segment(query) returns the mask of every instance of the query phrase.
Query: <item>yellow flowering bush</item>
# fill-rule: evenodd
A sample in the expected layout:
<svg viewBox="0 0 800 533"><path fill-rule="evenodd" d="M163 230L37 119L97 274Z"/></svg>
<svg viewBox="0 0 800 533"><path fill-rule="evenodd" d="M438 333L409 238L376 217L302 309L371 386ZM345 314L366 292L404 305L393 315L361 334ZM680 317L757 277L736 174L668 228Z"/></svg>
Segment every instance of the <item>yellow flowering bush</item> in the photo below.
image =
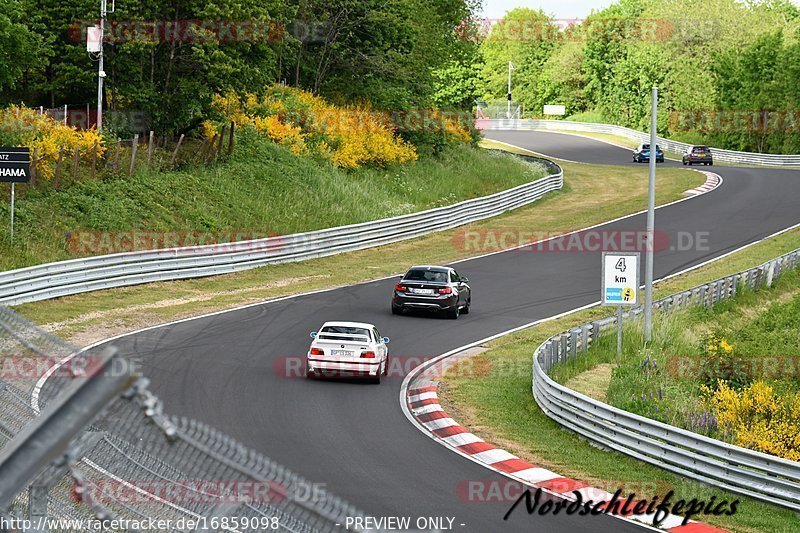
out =
<svg viewBox="0 0 800 533"><path fill-rule="evenodd" d="M734 346L728 343L728 341L715 335L711 335L706 339L705 346L706 351L710 353L721 354L723 353L728 354L732 354Z"/></svg>
<svg viewBox="0 0 800 533"><path fill-rule="evenodd" d="M274 84L262 97L252 94L240 95L235 92L213 96L212 107L216 115L226 122L233 122L238 126L251 125L260 135L289 148L297 155L311 154L326 158L340 168L353 169L368 165L384 166L391 163L400 163L416 160L418 156L414 147L397 136L386 114L374 111L367 105L337 107L308 92Z"/></svg>
<svg viewBox="0 0 800 533"><path fill-rule="evenodd" d="M288 147L295 155L303 155L306 151L306 147L304 138L300 128L291 124L283 123L277 115L265 117L255 117L253 120L253 125L258 132L278 144Z"/></svg>
<svg viewBox="0 0 800 533"><path fill-rule="evenodd" d="M24 106L12 105L0 111L0 129L6 142L13 142L20 145L29 147L32 155L37 149L37 155L40 160L36 167L37 178L48 180L54 176L55 163L61 148L68 155L78 148L80 152L86 154L97 144L98 157L102 157L106 150L102 143L102 139L95 129L81 130L53 119L47 115L40 115L38 111Z"/></svg>
<svg viewBox="0 0 800 533"><path fill-rule="evenodd" d="M204 120L201 125L201 133L204 139L212 139L219 133L218 128L216 124L209 120Z"/></svg>
<svg viewBox="0 0 800 533"><path fill-rule="evenodd" d="M700 346L703 356L703 362L700 371L700 378L707 386L714 386L720 379L737 389L742 388L752 380L750 369L745 360L734 354L735 346L722 336L717 334L710 334L700 342Z"/></svg>
<svg viewBox="0 0 800 533"><path fill-rule="evenodd" d="M720 429L727 433L736 445L796 461L800 459L800 394L796 393L783 396L778 396L770 385L763 381L757 381L738 392L723 381L714 389L704 385L704 404L714 412Z"/></svg>

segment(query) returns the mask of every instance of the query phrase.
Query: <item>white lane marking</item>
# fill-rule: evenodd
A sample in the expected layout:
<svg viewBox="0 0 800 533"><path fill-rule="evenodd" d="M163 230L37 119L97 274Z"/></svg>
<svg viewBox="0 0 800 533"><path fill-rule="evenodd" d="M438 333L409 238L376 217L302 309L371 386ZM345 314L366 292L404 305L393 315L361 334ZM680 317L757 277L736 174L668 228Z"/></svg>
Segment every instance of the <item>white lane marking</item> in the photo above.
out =
<svg viewBox="0 0 800 533"><path fill-rule="evenodd" d="M94 347L126 337L153 330L201 319L207 318L258 306L265 306L291 299L334 291L346 287L354 287L397 277L397 273L378 278L348 285L335 286L276 298L223 310L177 320L124 333L97 341L88 345L56 364L53 371L65 364L73 357ZM586 231L645 213L645 210L637 212L560 235L538 241L451 262L450 264L457 264L515 250L542 243L569 235ZM31 405L37 415L40 411L38 400L40 392L48 378L38 380L31 397ZM658 209L695 198L695 196L684 198L656 207ZM537 153L520 147L499 141L495 141L533 154Z"/></svg>
<svg viewBox="0 0 800 533"><path fill-rule="evenodd" d="M669 529L675 528L681 525L684 519L683 517L672 514L668 514L666 518L660 523L659 528L666 530L671 530ZM648 524L652 524L655 513L647 515L631 515L631 518L635 520L639 520Z"/></svg>
<svg viewBox="0 0 800 533"><path fill-rule="evenodd" d="M459 424L451 418L442 418L423 423L424 426L430 430L433 430L456 426Z"/></svg>
<svg viewBox="0 0 800 533"><path fill-rule="evenodd" d="M419 365L407 374L401 386L399 397L402 411L412 425L436 442L459 454L463 457L486 467L501 475L514 479L514 475L474 460L471 455L467 454L430 432L416 420L405 403L408 387L415 378L433 364L439 364L445 359L469 349L521 330L564 317L598 305L601 302L595 302L572 310L516 327L468 344L445 353ZM658 279L653 282L658 283L700 268L750 247L800 227L800 222L761 239L742 246L736 249L709 260L670 275ZM624 517L617 516L617 518L640 525L653 531L662 531L658 528ZM558 496L558 493L544 489L548 493ZM554 477L561 477L555 473Z"/></svg>
<svg viewBox="0 0 800 533"><path fill-rule="evenodd" d="M562 476L544 468L536 467L534 468L530 468L511 473L512 476L534 484L562 477Z"/></svg>
<svg viewBox="0 0 800 533"><path fill-rule="evenodd" d="M414 414L418 416L423 414L427 414L433 412L444 411L440 404L431 404L419 408L413 409Z"/></svg>
<svg viewBox="0 0 800 533"><path fill-rule="evenodd" d="M409 396L408 403L415 403L419 401L430 399L437 399L437 394L434 391L422 393L417 395Z"/></svg>
<svg viewBox="0 0 800 533"><path fill-rule="evenodd" d="M443 438L443 440L452 446L458 447L479 442L483 442L483 440L477 436L471 433L463 433L459 434Z"/></svg>
<svg viewBox="0 0 800 533"><path fill-rule="evenodd" d="M550 133L562 135L567 135L587 139L620 148L629 152L628 157L634 149L634 148L618 144L613 142L575 133L531 128L532 129L498 130L485 130L488 131L513 131L536 132ZM530 151L533 153L546 157L566 162L577 164L598 164L596 163L590 163L557 158L536 152ZM490 138L486 138L487 140L498 143L513 146L512 144ZM676 162L682 162L682 160L668 157L664 159ZM647 168L646 166L642 168Z"/></svg>
<svg viewBox="0 0 800 533"><path fill-rule="evenodd" d="M73 353L66 356L49 368L37 381L31 394L31 406L35 413L38 415L40 411L39 402L39 398L44 385L51 375L64 365L70 361L79 352Z"/></svg>
<svg viewBox="0 0 800 533"><path fill-rule="evenodd" d="M497 448L473 454L472 457L486 464L491 464L512 459L517 459L518 457L502 449Z"/></svg>
<svg viewBox="0 0 800 533"><path fill-rule="evenodd" d="M579 492L584 499L584 501L591 500L595 502L604 501L610 501L614 495L604 490L593 487L585 487L580 489L575 489L574 492Z"/></svg>

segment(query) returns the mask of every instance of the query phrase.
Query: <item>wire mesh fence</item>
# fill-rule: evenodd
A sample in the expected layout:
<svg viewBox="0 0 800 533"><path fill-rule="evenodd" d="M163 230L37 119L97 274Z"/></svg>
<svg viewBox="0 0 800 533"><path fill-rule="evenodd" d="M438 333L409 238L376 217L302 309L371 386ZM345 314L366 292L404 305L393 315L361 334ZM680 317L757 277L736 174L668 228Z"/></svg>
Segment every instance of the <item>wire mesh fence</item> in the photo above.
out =
<svg viewBox="0 0 800 533"><path fill-rule="evenodd" d="M359 517L364 515L348 503L328 493L322 485L303 478L201 422L164 414L161 401L147 389L147 380L140 377L135 386L113 400L100 415L71 442L67 455L46 468L31 485L21 488L8 509L0 509L0 514L19 519L47 516L50 531L74 531L76 526L52 520L116 520L118 524L132 524L150 520L162 521L162 529L172 530L325 532L340 530L347 517ZM0 309L0 452L43 412L51 402L57 402L73 379L91 375L98 354L96 350L81 351L40 329L6 307ZM131 527L120 527L116 530L135 530Z"/></svg>

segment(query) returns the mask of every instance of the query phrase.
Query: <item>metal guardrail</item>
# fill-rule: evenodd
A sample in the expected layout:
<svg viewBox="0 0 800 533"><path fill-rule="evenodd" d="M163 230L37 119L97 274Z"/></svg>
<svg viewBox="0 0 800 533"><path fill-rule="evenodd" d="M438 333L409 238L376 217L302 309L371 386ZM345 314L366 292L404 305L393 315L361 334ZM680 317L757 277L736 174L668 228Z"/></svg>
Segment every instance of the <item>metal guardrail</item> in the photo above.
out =
<svg viewBox="0 0 800 533"><path fill-rule="evenodd" d="M237 532L268 530L303 533L333 533L341 531L347 517L364 517L363 512L328 492L323 485L303 478L202 423L164 414L161 401L148 390L146 380L141 379L122 395L116 394L104 413L84 429L64 418L53 420L80 432L70 443L66 454L50 448L55 440L31 439L28 452L49 451L50 457L60 456L37 475L27 487L18 485L7 478L0 479L0 495L16 494L9 507L0 506L0 517L32 520L34 527L43 519L50 519L50 531L78 531L77 525L55 524L55 520L83 520L83 530L92 529L85 521L103 518L129 522L171 521L171 527L153 526L166 531L195 530L180 523L192 520L207 527L196 530ZM50 405L60 406L76 381L97 382L108 376L91 373L83 378L81 370L95 368L103 348L83 352L39 328L7 308L0 305L0 423L0 460L19 445L32 427L48 417ZM41 373L72 354L73 359L49 378L39 398L41 413L31 407L31 398ZM137 361L129 360L120 367L111 367L108 377L117 378L123 373L128 374ZM75 404L79 411L87 415L87 405ZM136 525L114 529L136 531Z"/></svg>
<svg viewBox="0 0 800 533"><path fill-rule="evenodd" d="M603 330L616 327L616 315L582 325L552 337L537 347L533 357L533 397L546 415L565 427L602 446L704 483L800 512L800 463L736 446L622 410L585 396L553 381L548 375L555 364L566 362L583 354ZM669 296L654 303L655 307L665 311L696 305L711 306L720 301L735 296L740 287L758 288L770 285L783 271L800 267L800 249L749 270ZM637 307L623 315L623 321L642 314L642 307Z"/></svg>
<svg viewBox="0 0 800 533"><path fill-rule="evenodd" d="M589 123L555 120L524 119L526 120L477 120L478 129L492 130L525 129L546 130L554 130L610 134L620 136L641 143L650 143L650 134L617 125ZM764 154L727 150L712 147L715 161L743 164L748 164L768 166L800 166L800 155ZM666 151L681 154L694 145L659 137L657 143Z"/></svg>
<svg viewBox="0 0 800 533"><path fill-rule="evenodd" d="M550 174L544 178L487 196L468 200L452 205L386 219L297 234L241 242L104 255L39 265L0 273L0 305L13 305L90 291L152 282L193 278L236 272L266 265L297 261L379 246L449 229L491 217L528 204L563 186L563 171L557 164L544 159L520 156L544 165Z"/></svg>

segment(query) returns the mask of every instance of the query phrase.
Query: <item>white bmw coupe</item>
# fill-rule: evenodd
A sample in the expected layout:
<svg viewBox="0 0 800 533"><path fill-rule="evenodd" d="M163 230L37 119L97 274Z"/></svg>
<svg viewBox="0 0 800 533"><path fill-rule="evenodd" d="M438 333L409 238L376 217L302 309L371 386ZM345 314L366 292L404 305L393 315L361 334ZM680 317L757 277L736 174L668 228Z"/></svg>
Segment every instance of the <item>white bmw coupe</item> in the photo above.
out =
<svg viewBox="0 0 800 533"><path fill-rule="evenodd" d="M360 377L368 378L374 383L380 383L381 377L387 374L389 363L388 344L390 339L382 336L374 325L366 323L348 322L325 322L319 331L311 333L312 341L307 357L307 378L313 378L319 376Z"/></svg>

